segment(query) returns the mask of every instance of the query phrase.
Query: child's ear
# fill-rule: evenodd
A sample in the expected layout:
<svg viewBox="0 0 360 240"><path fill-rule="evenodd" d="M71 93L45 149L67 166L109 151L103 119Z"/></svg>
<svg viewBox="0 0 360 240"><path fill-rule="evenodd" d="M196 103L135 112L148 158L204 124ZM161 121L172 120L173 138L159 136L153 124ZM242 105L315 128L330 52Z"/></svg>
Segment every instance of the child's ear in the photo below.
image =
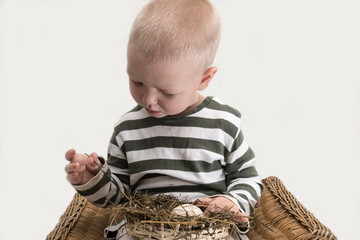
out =
<svg viewBox="0 0 360 240"><path fill-rule="evenodd" d="M213 78L217 71L218 70L217 67L213 66L209 68L203 73L201 81L198 87L198 90L202 90L206 89L210 82L212 78Z"/></svg>

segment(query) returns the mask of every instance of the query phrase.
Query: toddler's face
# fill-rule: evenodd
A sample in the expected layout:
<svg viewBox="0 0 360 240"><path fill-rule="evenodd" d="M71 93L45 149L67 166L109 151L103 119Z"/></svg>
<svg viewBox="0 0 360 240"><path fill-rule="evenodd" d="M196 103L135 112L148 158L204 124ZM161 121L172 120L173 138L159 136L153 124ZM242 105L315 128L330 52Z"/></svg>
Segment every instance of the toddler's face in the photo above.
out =
<svg viewBox="0 0 360 240"><path fill-rule="evenodd" d="M168 116L180 116L191 110L202 102L203 98L198 92L198 88L203 74L195 70L195 64L188 61L180 61L172 63L164 63L160 62L155 64L142 64L137 61L136 57L129 52L128 57L128 63L127 70L129 77L130 85L130 89L132 96L137 103L145 108L150 115L157 118Z"/></svg>

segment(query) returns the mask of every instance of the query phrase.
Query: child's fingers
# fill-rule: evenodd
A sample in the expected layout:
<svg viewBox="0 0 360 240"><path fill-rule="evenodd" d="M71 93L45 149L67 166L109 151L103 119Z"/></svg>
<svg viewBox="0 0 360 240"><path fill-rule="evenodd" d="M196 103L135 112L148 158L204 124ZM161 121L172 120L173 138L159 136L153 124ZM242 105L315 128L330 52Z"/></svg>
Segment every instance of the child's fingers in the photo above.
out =
<svg viewBox="0 0 360 240"><path fill-rule="evenodd" d="M78 163L77 162L73 163L70 163L65 166L65 171L67 174L66 179L72 184L79 184L81 183L81 179L80 176L83 170L84 170L84 166L82 166Z"/></svg>
<svg viewBox="0 0 360 240"><path fill-rule="evenodd" d="M240 222L245 223L249 222L249 218L248 218L247 214L244 213L240 211L236 212L233 212L237 214L236 220Z"/></svg>
<svg viewBox="0 0 360 240"><path fill-rule="evenodd" d="M202 205L206 206L206 210L204 212L205 215L207 215L211 212L215 211L216 209L216 205L214 203L214 198L202 198L197 200L193 203L196 205Z"/></svg>
<svg viewBox="0 0 360 240"><path fill-rule="evenodd" d="M70 149L65 153L65 157L69 162L65 167L65 171L67 174L67 178L70 183L75 185L79 184L83 184L87 182L100 171L101 167L100 162L96 153L92 153L91 155L83 154L78 154L74 149Z"/></svg>
<svg viewBox="0 0 360 240"><path fill-rule="evenodd" d="M199 205L207 205L212 203L213 201L213 199L211 198L199 198L201 199L197 199L194 203L194 204Z"/></svg>
<svg viewBox="0 0 360 240"><path fill-rule="evenodd" d="M96 174L100 171L101 167L101 164L98 158L98 157L97 153L91 153L89 156L88 162L87 169L90 173L95 175Z"/></svg>
<svg viewBox="0 0 360 240"><path fill-rule="evenodd" d="M73 172L69 174L68 173L66 177L68 181L72 184L77 185L77 184L81 184L81 178L79 172Z"/></svg>
<svg viewBox="0 0 360 240"><path fill-rule="evenodd" d="M90 158L89 161L91 167L96 167L100 166L100 162L99 162L97 153L94 153L94 152L90 154L89 157Z"/></svg>
<svg viewBox="0 0 360 240"><path fill-rule="evenodd" d="M203 198L196 200L194 204L197 205L203 205L207 207L207 211L214 211L217 205L217 201L216 203L215 198Z"/></svg>
<svg viewBox="0 0 360 240"><path fill-rule="evenodd" d="M249 223L249 218L247 217L239 217L238 220L240 222L245 223L243 224Z"/></svg>
<svg viewBox="0 0 360 240"><path fill-rule="evenodd" d="M65 158L69 161L73 163L77 162L81 165L86 165L86 167L89 163L93 163L92 162L88 156L84 154L79 154L73 149L69 149L65 154Z"/></svg>
<svg viewBox="0 0 360 240"><path fill-rule="evenodd" d="M76 151L73 149L68 150L65 154L65 156L66 160L71 161L73 161L74 155L75 157Z"/></svg>
<svg viewBox="0 0 360 240"><path fill-rule="evenodd" d="M227 198L223 197L214 197L212 198L202 198L195 201L194 204L199 205L206 205L207 208L204 212L205 215L207 215L211 212L218 210L218 208L222 208L222 209L226 208L230 211L235 213L236 214L240 216L236 218L237 220L245 223L249 221L246 214L240 211L240 209L231 201Z"/></svg>
<svg viewBox="0 0 360 240"><path fill-rule="evenodd" d="M73 162L78 162L82 164L88 164L88 156L87 156L84 154L78 154L75 149L70 149L65 153L65 157L68 161Z"/></svg>
<svg viewBox="0 0 360 240"><path fill-rule="evenodd" d="M70 174L74 172L80 172L84 170L85 168L85 167L80 165L80 163L76 162L74 163L70 163L65 166L65 172L68 174Z"/></svg>

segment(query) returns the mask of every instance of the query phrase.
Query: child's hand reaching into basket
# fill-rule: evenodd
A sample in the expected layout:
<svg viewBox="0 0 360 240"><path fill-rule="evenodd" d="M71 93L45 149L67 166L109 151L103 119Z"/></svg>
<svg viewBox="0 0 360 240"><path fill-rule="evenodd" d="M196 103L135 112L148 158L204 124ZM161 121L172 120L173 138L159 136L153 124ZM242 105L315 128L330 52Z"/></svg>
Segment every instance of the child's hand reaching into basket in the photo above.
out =
<svg viewBox="0 0 360 240"><path fill-rule="evenodd" d="M96 153L93 153L89 155L75 153L77 152L73 149L71 149L66 152L65 157L70 163L66 164L65 171L67 174L67 179L71 184L76 185L81 185L86 183L90 181L93 177L97 175L101 168L101 164Z"/></svg>
<svg viewBox="0 0 360 240"><path fill-rule="evenodd" d="M212 211L213 211L217 208L223 208L221 209L227 208L231 212L233 212L240 216L236 219L241 222L246 223L249 221L247 215L241 211L237 205L227 197L218 196L216 197L206 198L202 198L195 201L194 205L207 205L207 208L204 213L205 215Z"/></svg>

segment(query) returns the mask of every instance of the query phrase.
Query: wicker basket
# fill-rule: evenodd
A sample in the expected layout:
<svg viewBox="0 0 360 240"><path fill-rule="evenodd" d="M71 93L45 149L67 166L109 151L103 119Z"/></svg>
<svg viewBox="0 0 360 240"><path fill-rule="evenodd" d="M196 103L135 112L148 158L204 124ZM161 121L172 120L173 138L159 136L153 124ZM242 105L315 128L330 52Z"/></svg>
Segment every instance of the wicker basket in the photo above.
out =
<svg viewBox="0 0 360 240"><path fill-rule="evenodd" d="M229 233L227 227L213 229L212 227L207 230L203 230L202 232L197 232L190 235L182 236L181 230L180 232L178 228L173 229L164 227L163 223L159 228L155 227L150 224L139 224L137 225L133 224L131 225L127 225L130 231L131 235L140 239L149 240L157 239L160 240L172 239L183 240L195 239L198 240L209 240L213 239L220 240L224 239Z"/></svg>
<svg viewBox="0 0 360 240"><path fill-rule="evenodd" d="M261 199L256 208L253 216L258 220L250 230L247 235L251 240L304 240L308 239L325 240L337 240L336 236L311 213L291 194L277 177L269 177L262 180L264 187L262 194ZM103 239L103 234L104 230L111 222L111 217L117 209L116 208L106 209L99 208L93 205L80 195L75 194L74 198L60 219L54 230L50 232L46 239L49 240L96 240ZM170 237L167 239L175 239L171 236L165 236L165 232L163 237ZM119 222L123 216L118 216ZM161 234L161 230L156 232Z"/></svg>

